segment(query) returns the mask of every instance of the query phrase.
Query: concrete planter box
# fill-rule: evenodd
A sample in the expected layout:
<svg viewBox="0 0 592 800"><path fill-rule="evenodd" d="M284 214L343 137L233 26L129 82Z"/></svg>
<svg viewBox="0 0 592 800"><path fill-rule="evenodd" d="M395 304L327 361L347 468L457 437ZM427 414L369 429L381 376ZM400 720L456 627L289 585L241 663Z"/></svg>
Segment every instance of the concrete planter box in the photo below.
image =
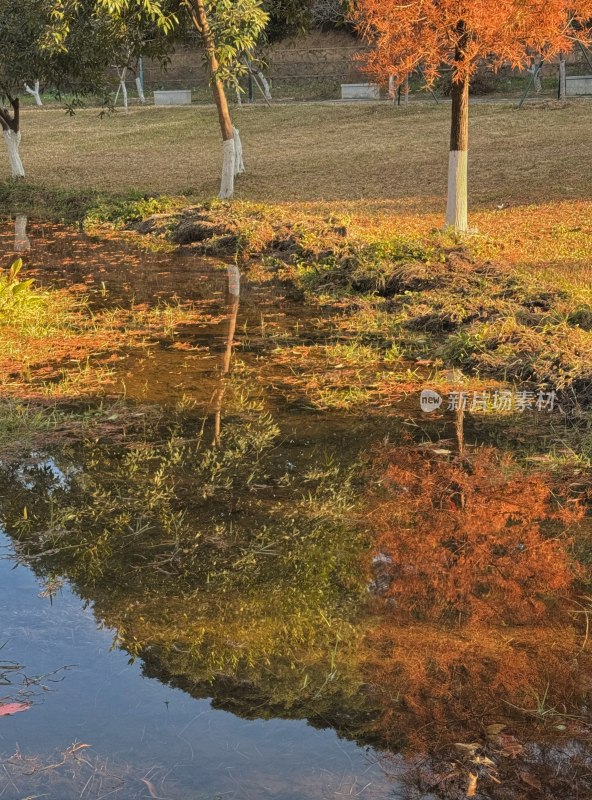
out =
<svg viewBox="0 0 592 800"><path fill-rule="evenodd" d="M585 75L583 76L568 76L566 79L566 96L583 96L592 95L592 75Z"/></svg>
<svg viewBox="0 0 592 800"><path fill-rule="evenodd" d="M154 92L154 105L161 106L192 105L192 95L191 90L163 90Z"/></svg>
<svg viewBox="0 0 592 800"><path fill-rule="evenodd" d="M341 84L341 98L344 100L380 100L380 89L379 85L366 83L367 84Z"/></svg>

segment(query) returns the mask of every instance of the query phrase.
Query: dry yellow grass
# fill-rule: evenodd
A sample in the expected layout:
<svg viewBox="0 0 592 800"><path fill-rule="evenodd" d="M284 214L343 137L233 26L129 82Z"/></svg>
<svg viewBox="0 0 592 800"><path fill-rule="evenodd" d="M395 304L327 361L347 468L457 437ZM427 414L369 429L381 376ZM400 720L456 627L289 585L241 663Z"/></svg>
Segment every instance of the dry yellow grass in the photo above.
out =
<svg viewBox="0 0 592 800"><path fill-rule="evenodd" d="M272 202L299 201L397 201L401 207L426 212L440 212L446 185L449 106L421 104L402 111L386 104L333 105L252 107L234 113L244 139L249 171L239 184L239 197ZM99 119L95 110L83 110L71 118L57 110L26 110L23 115L23 152L31 179L65 188L95 187L110 191L134 189L158 192L212 194L216 188L221 157L216 116L212 107L162 108L145 107ZM543 201L589 197L590 103L584 101L561 108L542 104L518 110L503 103L475 103L472 113L471 194L474 208L509 203L531 204Z"/></svg>
<svg viewBox="0 0 592 800"><path fill-rule="evenodd" d="M293 205L296 210L343 213L370 229L422 232L441 226L446 192L449 106L419 103L402 110L387 104L319 104L246 108L234 113L244 141L248 172L238 180L237 198ZM566 104L534 103L519 110L503 102L476 102L472 108L470 184L472 222L485 237L498 237L504 256L519 267L543 274L552 266L555 277L592 285L592 204L589 150L592 130L591 103L585 100ZM57 110L27 109L23 114L23 155L31 182L67 189L94 189L118 193L130 191L183 194L205 199L216 194L222 157L215 109L204 106L188 108L133 108L127 116L122 111L101 120L95 110L82 110L72 118ZM484 255L491 254L484 243Z"/></svg>

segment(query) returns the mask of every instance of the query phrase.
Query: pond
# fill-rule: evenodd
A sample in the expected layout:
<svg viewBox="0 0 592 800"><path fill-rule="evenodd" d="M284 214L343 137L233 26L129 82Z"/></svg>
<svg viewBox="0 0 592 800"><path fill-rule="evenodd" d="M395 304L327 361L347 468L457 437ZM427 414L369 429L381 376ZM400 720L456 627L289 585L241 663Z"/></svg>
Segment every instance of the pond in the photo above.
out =
<svg viewBox="0 0 592 800"><path fill-rule="evenodd" d="M588 489L583 470L555 471L553 480L532 466L546 461L557 418L542 411L531 418L421 413L418 392L403 391L389 402L354 402L356 385L371 386L378 375L406 376L409 364L355 362L332 327L331 311L307 308L282 287L252 280L235 266L184 253L147 253L121 242L93 239L73 230L19 220L1 229L6 264L16 250L25 255L26 274L48 289L66 287L86 296L93 314L176 303L175 331L116 348L111 389L84 404L128 410L124 427L102 426L89 437L45 440L0 462L0 681L0 796L3 800L97 798L271 798L283 800L326 798L584 797L590 788L588 615L592 607L572 558L575 538L584 561L591 532L579 501ZM341 376L338 390L350 403L318 402L317 372ZM314 362L321 348L332 348L330 361Z"/></svg>

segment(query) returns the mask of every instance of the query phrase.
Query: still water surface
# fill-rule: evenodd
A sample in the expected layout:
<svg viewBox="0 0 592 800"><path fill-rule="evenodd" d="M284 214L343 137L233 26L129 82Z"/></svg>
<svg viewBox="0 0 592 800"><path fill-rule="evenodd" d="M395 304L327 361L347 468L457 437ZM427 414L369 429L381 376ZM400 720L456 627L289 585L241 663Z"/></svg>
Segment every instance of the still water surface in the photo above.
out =
<svg viewBox="0 0 592 800"><path fill-rule="evenodd" d="M79 764L66 768L73 773L71 787L52 776L27 778L30 768L11 770L12 779L0 776L3 798L26 798L30 780L41 782L43 797L79 797L88 778L97 775L83 796L98 797L101 777L105 793L123 781L116 797L150 797L150 790L141 778L149 780L159 796L174 798L320 798L355 796L366 798L386 797L388 784L373 752L338 737L332 730L314 729L303 720L246 720L227 712L213 709L209 699L195 700L182 691L143 676L141 662L130 664L127 654L112 646L115 632L99 624L90 605L84 603L67 585L51 599L39 597L42 587L28 568L16 566L9 542L2 536L0 629L3 637L2 662L16 662L23 666L12 686L3 687L1 695L18 696L23 677L48 676L30 687L32 706L28 712L0 719L0 745L4 758L16 752L42 759L33 769L61 761L59 754L75 742L92 745L83 754L93 765Z"/></svg>
<svg viewBox="0 0 592 800"><path fill-rule="evenodd" d="M26 243L20 221L17 242L30 275L46 287L78 286L96 310L191 301L200 317L176 331L174 346L165 340L117 354L116 371L128 408L138 411L125 435L28 453L20 462L0 462L0 646L0 702L30 703L30 709L0 719L0 798L215 800L221 798L308 800L336 798L465 798L477 776L482 799L585 798L590 784L589 717L590 667L584 621L563 593L531 616L530 598L487 600L496 585L477 584L471 600L481 612L480 623L460 625L461 617L435 621L423 607L439 541L428 545L433 529L448 531L443 548L458 568L454 539L482 529L493 539L505 533L494 521L506 515L516 534L487 554L505 571L526 560L526 580L539 579L524 553L531 547L548 552L546 483L522 473L512 460L514 450L527 453L524 428L501 421L467 420L466 429L474 444L491 446L470 468L454 460L454 418L419 419L417 397L405 397L387 406L344 411L315 408L293 389L297 367L277 351L325 341L324 321L269 287L250 282L233 267L183 254L148 254L116 243L92 241L65 228L30 225ZM403 556L398 598L390 596L392 560L374 549L366 531L377 521L360 519L356 508L371 485L410 484L381 516L382 528L396 518L394 551L410 528L399 507L418 498L417 540ZM7 261L15 251L13 223L0 232ZM531 427L542 443L528 445L539 459L550 431ZM565 553L550 551L556 572ZM377 453L382 473L369 473Z"/></svg>

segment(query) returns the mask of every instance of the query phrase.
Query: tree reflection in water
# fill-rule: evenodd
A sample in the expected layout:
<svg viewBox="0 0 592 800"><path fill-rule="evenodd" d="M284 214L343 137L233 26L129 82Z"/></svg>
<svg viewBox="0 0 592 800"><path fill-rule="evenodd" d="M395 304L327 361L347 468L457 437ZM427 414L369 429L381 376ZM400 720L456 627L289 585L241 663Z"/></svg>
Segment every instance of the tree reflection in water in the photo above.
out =
<svg viewBox="0 0 592 800"><path fill-rule="evenodd" d="M2 515L24 561L49 582L63 575L92 603L99 618L117 630L117 645L142 662L145 673L242 716L306 718L318 726L332 726L342 735L404 754L395 767L406 770L409 796L519 798L585 796L590 786L589 753L586 747L591 664L585 632L583 572L572 556L572 538L584 514L568 480L525 471L510 457L492 449L439 457L428 447L381 448L363 480L359 468L315 463L295 477L278 466L278 428L255 398L244 399L254 382L241 366L230 372L239 296L231 292L221 391L215 395L213 435L194 437L194 425L182 417L126 446L88 445L72 465L61 464L60 478L46 467L3 467L2 484L11 490ZM376 469L383 488L360 503L362 482L376 483ZM226 409L224 431L220 436L223 402Z"/></svg>
<svg viewBox="0 0 592 800"><path fill-rule="evenodd" d="M379 621L366 638L366 673L382 711L376 724L385 740L411 754L423 754L409 775L410 798L430 791L439 797L485 797L506 798L587 796L592 787L587 739L592 668L582 612L583 570L573 557L573 537L583 520L582 485L576 487L572 478L525 471L508 455L492 449L479 449L455 458L435 454L431 447L382 448L377 459L383 486L382 494L374 495L375 583L380 589L374 605Z"/></svg>
<svg viewBox="0 0 592 800"><path fill-rule="evenodd" d="M29 251L31 248L31 242L27 234L28 217L21 215L17 215L15 219L15 226L14 249L14 253L21 253Z"/></svg>
<svg viewBox="0 0 592 800"><path fill-rule="evenodd" d="M213 400L214 418L215 416L213 445L217 447L220 443L221 435L222 406L226 389L226 378L230 375L237 320L240 304L240 271L236 265L228 265L227 270L227 329L225 349L223 354L220 386L216 392Z"/></svg>

